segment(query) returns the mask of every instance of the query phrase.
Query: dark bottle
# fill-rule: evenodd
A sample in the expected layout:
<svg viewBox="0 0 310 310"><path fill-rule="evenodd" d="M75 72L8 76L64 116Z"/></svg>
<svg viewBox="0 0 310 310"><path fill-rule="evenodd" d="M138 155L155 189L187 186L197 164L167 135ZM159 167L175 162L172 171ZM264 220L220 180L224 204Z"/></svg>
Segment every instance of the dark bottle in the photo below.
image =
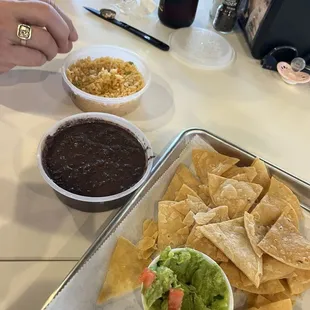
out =
<svg viewBox="0 0 310 310"><path fill-rule="evenodd" d="M220 5L217 11L215 18L213 22L213 26L215 30L220 32L227 33L232 31L237 21L238 15L238 8L241 1L242 0L224 0L223 4Z"/></svg>
<svg viewBox="0 0 310 310"><path fill-rule="evenodd" d="M161 22L165 25L171 28L178 28L189 27L194 21L199 0L160 0L159 8L158 11L158 15Z"/></svg>

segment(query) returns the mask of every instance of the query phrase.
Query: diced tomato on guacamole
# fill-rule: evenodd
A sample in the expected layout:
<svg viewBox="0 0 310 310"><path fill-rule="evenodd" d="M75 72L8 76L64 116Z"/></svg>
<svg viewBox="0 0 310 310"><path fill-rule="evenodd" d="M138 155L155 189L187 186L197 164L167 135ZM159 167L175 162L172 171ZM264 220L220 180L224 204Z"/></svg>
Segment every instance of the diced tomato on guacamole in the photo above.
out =
<svg viewBox="0 0 310 310"><path fill-rule="evenodd" d="M199 253L190 249L185 249L178 251L172 251L170 247L161 253L159 260L156 265L143 271L140 279L143 284L142 293L144 297L145 305L146 309L153 310L229 310L229 293L227 285L222 273L219 267L206 261L203 256Z"/></svg>
<svg viewBox="0 0 310 310"><path fill-rule="evenodd" d="M184 291L181 289L176 289L172 288L169 290L168 303L168 310L181 310L182 303L184 295Z"/></svg>
<svg viewBox="0 0 310 310"><path fill-rule="evenodd" d="M147 288L146 289L150 287L154 281L156 277L156 276L155 272L147 268L145 268L142 274L141 274L139 279L142 284L143 284L143 288Z"/></svg>

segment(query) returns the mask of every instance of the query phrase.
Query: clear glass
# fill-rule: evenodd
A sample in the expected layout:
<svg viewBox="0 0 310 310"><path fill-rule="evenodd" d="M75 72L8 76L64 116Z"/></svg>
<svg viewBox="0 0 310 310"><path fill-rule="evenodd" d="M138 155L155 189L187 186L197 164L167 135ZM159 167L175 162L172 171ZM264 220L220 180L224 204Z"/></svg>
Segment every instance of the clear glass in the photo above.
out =
<svg viewBox="0 0 310 310"><path fill-rule="evenodd" d="M115 5L119 10L121 14L128 15L138 17L143 17L147 16L151 14L156 10L157 6L154 0L116 0Z"/></svg>
<svg viewBox="0 0 310 310"><path fill-rule="evenodd" d="M137 9L138 5L137 1L135 0L120 0L115 3L115 4L119 9L119 11L123 14L128 15L135 11Z"/></svg>

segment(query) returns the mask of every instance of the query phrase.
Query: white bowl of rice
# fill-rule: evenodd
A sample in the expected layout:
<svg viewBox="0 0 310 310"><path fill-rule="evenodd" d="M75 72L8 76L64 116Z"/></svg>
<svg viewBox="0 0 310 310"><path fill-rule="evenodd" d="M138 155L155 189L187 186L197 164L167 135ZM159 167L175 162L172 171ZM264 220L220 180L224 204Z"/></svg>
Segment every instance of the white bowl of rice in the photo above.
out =
<svg viewBox="0 0 310 310"><path fill-rule="evenodd" d="M122 116L130 113L136 109L140 104L141 97L150 85L151 75L149 69L145 63L138 55L131 51L116 46L102 45L96 45L78 50L72 53L67 57L61 70L65 89L66 89L75 105L84 112L102 112Z"/></svg>

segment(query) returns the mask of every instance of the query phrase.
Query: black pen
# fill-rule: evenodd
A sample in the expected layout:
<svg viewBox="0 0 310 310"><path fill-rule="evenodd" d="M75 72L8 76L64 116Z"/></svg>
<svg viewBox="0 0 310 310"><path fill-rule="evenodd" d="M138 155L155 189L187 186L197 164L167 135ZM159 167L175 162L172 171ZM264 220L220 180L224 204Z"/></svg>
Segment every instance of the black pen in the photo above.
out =
<svg viewBox="0 0 310 310"><path fill-rule="evenodd" d="M169 45L168 45L157 39L147 34L142 31L135 28L123 22L116 19L115 20L116 13L115 11L108 9L102 9L99 11L95 9L87 7L83 7L87 10L95 15L124 29L137 36L147 42L160 49L164 51L168 51L170 49Z"/></svg>

